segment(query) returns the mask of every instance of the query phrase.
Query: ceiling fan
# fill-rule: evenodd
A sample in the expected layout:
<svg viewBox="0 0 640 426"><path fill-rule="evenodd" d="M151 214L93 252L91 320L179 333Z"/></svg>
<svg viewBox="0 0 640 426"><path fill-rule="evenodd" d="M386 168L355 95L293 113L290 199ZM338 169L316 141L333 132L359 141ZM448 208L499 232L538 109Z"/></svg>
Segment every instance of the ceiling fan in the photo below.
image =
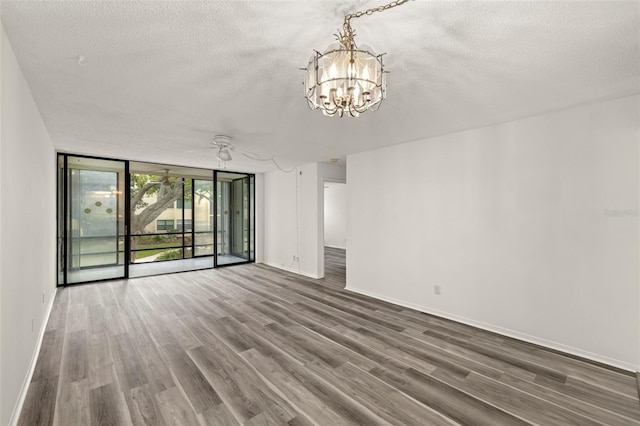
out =
<svg viewBox="0 0 640 426"><path fill-rule="evenodd" d="M286 173L290 173L294 171L295 167L289 170L282 168L272 156L266 158L262 158L257 154L241 149L237 149L231 142L231 137L229 136L216 134L211 141L209 148L217 150L216 158L219 160L219 166L227 167L225 163L232 160L231 151L238 151L243 156L255 161L266 162L273 162L277 168ZM185 151L188 152L199 151L197 150Z"/></svg>
<svg viewBox="0 0 640 426"><path fill-rule="evenodd" d="M232 155L231 157L230 151L234 151L235 147L231 143L231 137L224 135L214 135L211 143L214 149L217 149L217 159L223 162L232 160Z"/></svg>

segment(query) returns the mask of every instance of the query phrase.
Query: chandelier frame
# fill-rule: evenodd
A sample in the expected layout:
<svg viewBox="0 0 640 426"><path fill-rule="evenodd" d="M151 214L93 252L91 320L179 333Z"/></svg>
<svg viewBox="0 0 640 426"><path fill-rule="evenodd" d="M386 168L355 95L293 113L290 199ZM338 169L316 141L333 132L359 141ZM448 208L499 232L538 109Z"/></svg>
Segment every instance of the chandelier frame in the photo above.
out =
<svg viewBox="0 0 640 426"><path fill-rule="evenodd" d="M386 97L386 74L389 72L384 70L383 54L377 54L367 49L358 48L355 42L355 32L351 26L351 19L383 11L403 4L410 0L396 0L391 3L364 11L347 14L344 19L343 31L335 35L339 43L336 47L331 45L323 53L315 50L308 63L307 68L301 68L306 72L304 96L310 109L321 109L324 115L341 117L346 116L355 117L369 110L376 111ZM373 65L373 79L370 78L369 65ZM331 75L326 75L328 64L331 64ZM336 63L340 69L341 75L336 75Z"/></svg>

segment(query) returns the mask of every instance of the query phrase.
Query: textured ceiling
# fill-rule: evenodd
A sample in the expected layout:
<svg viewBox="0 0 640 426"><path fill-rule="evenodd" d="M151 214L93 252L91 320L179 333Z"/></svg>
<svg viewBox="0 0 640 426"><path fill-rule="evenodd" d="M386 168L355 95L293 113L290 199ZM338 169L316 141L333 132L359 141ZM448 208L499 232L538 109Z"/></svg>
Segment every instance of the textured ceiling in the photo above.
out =
<svg viewBox="0 0 640 426"><path fill-rule="evenodd" d="M230 135L237 148L228 169L261 171L274 168L272 163L249 160L238 149L277 159L285 167L337 157L364 150L497 123L603 99L613 98L640 92L640 7L638 1L617 2L577 1L500 1L456 2L413 1L397 8L352 21L359 42L371 45L385 55L389 75L388 98L379 111L355 119L323 117L320 112L309 110L303 97L301 70L314 49L322 50L332 41L345 13L379 5L381 1L219 1L211 2L1 1L1 19L57 149L80 153L200 167L218 166L208 141L217 133Z"/></svg>

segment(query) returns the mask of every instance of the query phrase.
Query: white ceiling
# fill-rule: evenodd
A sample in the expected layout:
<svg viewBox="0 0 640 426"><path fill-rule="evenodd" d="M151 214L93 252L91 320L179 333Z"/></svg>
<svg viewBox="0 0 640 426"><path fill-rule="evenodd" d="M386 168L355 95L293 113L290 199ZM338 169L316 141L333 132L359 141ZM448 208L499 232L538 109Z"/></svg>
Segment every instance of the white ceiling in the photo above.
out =
<svg viewBox="0 0 640 426"><path fill-rule="evenodd" d="M229 134L237 148L275 159L285 167L333 158L360 151L498 123L576 105L640 92L640 2L525 1L412 1L400 7L352 21L359 41L384 53L389 72L388 97L379 111L354 119L325 117L318 111L309 110L303 97L301 71L314 49L322 50L332 41L345 13L379 5L385 1L213 1L207 2L1 1L1 19L53 140L59 150L103 156L209 168L218 166L213 151L207 148L213 134ZM236 151L227 168L255 172L274 168L272 163L249 160Z"/></svg>

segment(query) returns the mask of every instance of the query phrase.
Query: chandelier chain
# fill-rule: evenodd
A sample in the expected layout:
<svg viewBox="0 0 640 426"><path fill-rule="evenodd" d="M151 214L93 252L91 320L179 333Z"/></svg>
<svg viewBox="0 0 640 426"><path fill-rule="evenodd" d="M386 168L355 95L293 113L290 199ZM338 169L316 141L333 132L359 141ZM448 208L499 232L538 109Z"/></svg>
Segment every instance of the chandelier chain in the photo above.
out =
<svg viewBox="0 0 640 426"><path fill-rule="evenodd" d="M364 15L371 15L375 12L381 12L394 7L399 6L409 1L410 0L395 0L393 2L363 11L347 14L345 17L345 25L348 25L349 21L354 18L358 18Z"/></svg>
<svg viewBox="0 0 640 426"><path fill-rule="evenodd" d="M408 2L410 0L395 0L387 4L365 10L347 14L344 19L343 28L343 33L337 37L343 45L348 49L352 49L355 45L354 38L355 34L351 26L351 19L358 18L365 15L371 15L375 12L381 12L396 7Z"/></svg>

